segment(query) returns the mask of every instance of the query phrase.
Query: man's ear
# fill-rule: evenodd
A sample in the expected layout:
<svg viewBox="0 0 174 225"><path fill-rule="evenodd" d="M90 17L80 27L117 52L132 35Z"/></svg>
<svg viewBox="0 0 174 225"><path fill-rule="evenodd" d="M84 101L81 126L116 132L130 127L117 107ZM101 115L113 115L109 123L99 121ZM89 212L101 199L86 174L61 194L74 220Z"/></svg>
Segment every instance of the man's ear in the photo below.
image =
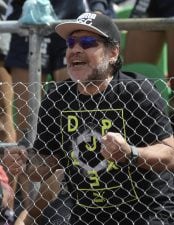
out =
<svg viewBox="0 0 174 225"><path fill-rule="evenodd" d="M111 49L110 53L109 57L110 56L109 60L110 64L115 64L116 60L117 61L119 54L120 51L119 46L114 47L116 48Z"/></svg>

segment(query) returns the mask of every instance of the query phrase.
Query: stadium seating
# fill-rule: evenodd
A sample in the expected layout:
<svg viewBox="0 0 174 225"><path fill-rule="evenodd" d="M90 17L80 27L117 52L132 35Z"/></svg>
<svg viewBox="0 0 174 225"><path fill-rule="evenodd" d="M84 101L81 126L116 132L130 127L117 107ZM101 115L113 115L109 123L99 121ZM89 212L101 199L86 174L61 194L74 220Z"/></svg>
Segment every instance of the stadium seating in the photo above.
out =
<svg viewBox="0 0 174 225"><path fill-rule="evenodd" d="M153 80L155 84L155 85L163 97L167 100L168 100L171 94L171 89L169 88L165 79L165 77L162 70L158 67L158 65L151 64L147 63L133 63L129 64L123 65L122 70L125 71L130 71L140 73L144 75L148 78Z"/></svg>

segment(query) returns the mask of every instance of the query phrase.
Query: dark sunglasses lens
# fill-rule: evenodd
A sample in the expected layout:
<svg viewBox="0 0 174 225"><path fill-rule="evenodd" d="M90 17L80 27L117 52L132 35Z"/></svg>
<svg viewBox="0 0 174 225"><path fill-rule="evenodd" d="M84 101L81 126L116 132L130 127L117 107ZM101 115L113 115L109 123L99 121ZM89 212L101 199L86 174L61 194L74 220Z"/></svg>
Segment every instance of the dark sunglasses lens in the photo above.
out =
<svg viewBox="0 0 174 225"><path fill-rule="evenodd" d="M76 38L72 37L69 37L66 42L67 46L67 47L72 48L73 48L76 43L79 43L80 45L83 49L87 49L89 48L98 46L98 43L96 38L95 37L85 36L85 37Z"/></svg>
<svg viewBox="0 0 174 225"><path fill-rule="evenodd" d="M98 45L97 40L95 37L81 37L80 40L80 44L82 48L86 49L92 47L96 47Z"/></svg>
<svg viewBox="0 0 174 225"><path fill-rule="evenodd" d="M67 46L67 47L72 48L74 47L76 41L75 38L69 37L66 42Z"/></svg>

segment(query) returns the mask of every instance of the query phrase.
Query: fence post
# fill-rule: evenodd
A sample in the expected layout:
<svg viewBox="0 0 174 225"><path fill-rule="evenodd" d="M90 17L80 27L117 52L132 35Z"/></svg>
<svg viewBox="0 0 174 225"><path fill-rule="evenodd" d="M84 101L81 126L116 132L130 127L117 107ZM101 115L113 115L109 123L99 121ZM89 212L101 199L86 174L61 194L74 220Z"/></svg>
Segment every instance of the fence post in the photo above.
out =
<svg viewBox="0 0 174 225"><path fill-rule="evenodd" d="M32 145L35 138L36 132L37 116L41 99L41 46L42 38L43 38L40 31L37 27L33 27L29 29L29 103L28 101L29 109L29 115L28 122L31 128L29 134L28 140L30 144L31 145Z"/></svg>

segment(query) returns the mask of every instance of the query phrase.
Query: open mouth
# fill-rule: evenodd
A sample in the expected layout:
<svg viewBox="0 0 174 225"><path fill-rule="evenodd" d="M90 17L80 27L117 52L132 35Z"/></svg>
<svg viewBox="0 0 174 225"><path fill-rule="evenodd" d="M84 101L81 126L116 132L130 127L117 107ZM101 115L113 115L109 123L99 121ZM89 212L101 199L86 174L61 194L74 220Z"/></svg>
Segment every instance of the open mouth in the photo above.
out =
<svg viewBox="0 0 174 225"><path fill-rule="evenodd" d="M80 61L75 61L71 63L73 67L74 66L81 66L86 64L86 62Z"/></svg>

